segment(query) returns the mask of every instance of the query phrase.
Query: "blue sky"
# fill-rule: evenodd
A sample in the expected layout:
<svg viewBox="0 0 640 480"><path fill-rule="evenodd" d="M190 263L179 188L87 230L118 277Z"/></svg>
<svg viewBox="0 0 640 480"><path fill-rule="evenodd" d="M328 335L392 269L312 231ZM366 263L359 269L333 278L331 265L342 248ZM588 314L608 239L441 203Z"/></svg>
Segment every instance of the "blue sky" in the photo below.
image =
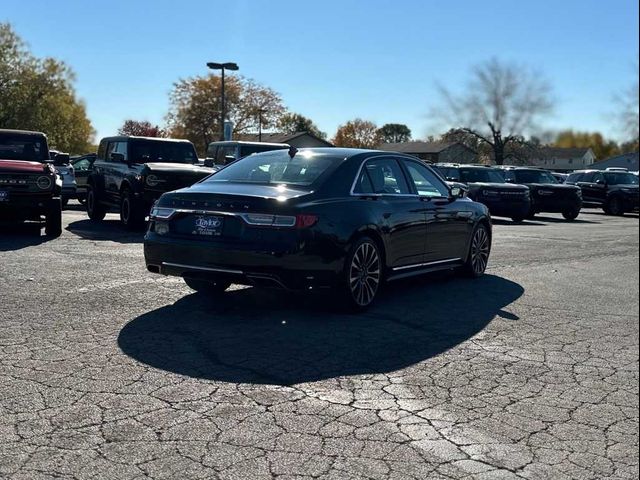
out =
<svg viewBox="0 0 640 480"><path fill-rule="evenodd" d="M116 0L70 1L0 0L0 21L9 21L37 55L58 57L69 63L77 74L77 92L85 102L98 137L114 133L127 117L163 124L168 105L168 95L174 81L184 77L207 74L206 61L236 61L240 67L240 73L278 91L289 109L310 117L331 136L339 124L358 116L382 124L389 122L407 123L418 138L437 131L428 113L438 100L437 81L455 90L465 85L471 67L492 57L529 65L545 76L553 85L556 110L544 125L550 129L568 128L598 130L617 138L618 133L611 116L613 95L630 86L637 77L638 39L638 1L632 0L439 1L431 0L326 0L322 2L237 0L218 1Z"/></svg>

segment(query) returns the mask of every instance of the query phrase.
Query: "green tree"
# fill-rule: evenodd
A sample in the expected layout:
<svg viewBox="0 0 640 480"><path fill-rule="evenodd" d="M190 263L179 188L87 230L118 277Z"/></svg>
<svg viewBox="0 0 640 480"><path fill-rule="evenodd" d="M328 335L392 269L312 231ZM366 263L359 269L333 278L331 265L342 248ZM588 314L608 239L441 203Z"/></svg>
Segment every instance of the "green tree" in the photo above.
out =
<svg viewBox="0 0 640 480"><path fill-rule="evenodd" d="M128 135L150 137L166 137L166 132L158 126L152 124L148 121L139 121L128 119L123 124L118 131L118 135Z"/></svg>
<svg viewBox="0 0 640 480"><path fill-rule="evenodd" d="M406 142L411 140L411 131L407 125L403 124L389 123L382 126L379 130L380 136L383 143L397 143Z"/></svg>
<svg viewBox="0 0 640 480"><path fill-rule="evenodd" d="M319 138L324 139L327 137L326 133L320 130L318 126L309 118L297 113L288 112L283 114L277 123L276 127L280 132L285 133L308 132Z"/></svg>
<svg viewBox="0 0 640 480"><path fill-rule="evenodd" d="M170 108L167 118L170 136L190 139L202 154L209 143L221 137L222 127L220 123L221 101L221 77L210 74L180 80L175 84L170 96ZM233 124L233 134L249 133L258 129L259 115L262 115L262 127L266 128L275 125L285 111L280 95L273 90L241 76L227 76L225 80L225 93L227 117Z"/></svg>
<svg viewBox="0 0 640 480"><path fill-rule="evenodd" d="M591 148L597 159L604 159L617 154L622 153L619 146L614 140L606 140L600 132L578 132L571 130L565 130L558 133L552 146L561 147Z"/></svg>
<svg viewBox="0 0 640 480"><path fill-rule="evenodd" d="M357 118L340 126L337 131L335 136L331 142L338 147L363 148L376 148L381 142L380 133L375 123Z"/></svg>
<svg viewBox="0 0 640 480"><path fill-rule="evenodd" d="M510 147L520 144L524 141L524 135L535 129L537 122L552 110L549 84L537 74L517 65L503 63L495 58L474 68L471 78L465 91L457 96L444 87L440 87L442 98L442 105L433 112L442 122L460 129L478 138L480 142L487 144L492 150L492 157L496 164L502 165Z"/></svg>
<svg viewBox="0 0 640 480"><path fill-rule="evenodd" d="M71 153L83 153L88 151L93 140L94 131L87 116L84 104L76 96L73 84L75 75L66 64L52 58L35 58L25 44L8 23L0 23L0 128L10 128L42 131L47 134L50 145L57 149Z"/></svg>

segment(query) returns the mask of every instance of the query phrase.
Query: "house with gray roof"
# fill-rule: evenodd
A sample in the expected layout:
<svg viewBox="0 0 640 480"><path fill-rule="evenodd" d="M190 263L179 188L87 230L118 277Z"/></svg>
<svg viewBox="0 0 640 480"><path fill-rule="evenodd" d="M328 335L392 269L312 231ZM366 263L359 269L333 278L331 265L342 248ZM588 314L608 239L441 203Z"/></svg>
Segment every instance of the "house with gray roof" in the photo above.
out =
<svg viewBox="0 0 640 480"><path fill-rule="evenodd" d="M392 143L384 143L379 146L380 150L403 153L415 156L421 159L434 163L457 163L466 164L477 163L478 159L477 152L459 142L453 142L449 143L439 142L409 141L410 142Z"/></svg>

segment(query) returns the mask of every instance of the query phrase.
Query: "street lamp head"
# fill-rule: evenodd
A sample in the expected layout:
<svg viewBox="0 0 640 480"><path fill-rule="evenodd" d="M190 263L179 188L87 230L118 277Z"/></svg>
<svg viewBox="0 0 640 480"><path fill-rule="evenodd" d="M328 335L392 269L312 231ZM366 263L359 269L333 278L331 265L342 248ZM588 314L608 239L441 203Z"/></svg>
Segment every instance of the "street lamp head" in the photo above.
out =
<svg viewBox="0 0 640 480"><path fill-rule="evenodd" d="M207 66L207 67L214 70L222 70L222 69L234 71L238 70L239 68L237 64L232 62L223 63L209 62L208 61Z"/></svg>

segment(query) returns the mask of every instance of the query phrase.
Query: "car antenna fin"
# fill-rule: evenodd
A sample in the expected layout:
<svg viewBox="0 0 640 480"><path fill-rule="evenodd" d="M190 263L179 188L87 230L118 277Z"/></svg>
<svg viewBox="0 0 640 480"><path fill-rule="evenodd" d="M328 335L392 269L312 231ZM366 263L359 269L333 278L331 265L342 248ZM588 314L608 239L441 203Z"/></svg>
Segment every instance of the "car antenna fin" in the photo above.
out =
<svg viewBox="0 0 640 480"><path fill-rule="evenodd" d="M296 154L298 151L298 149L296 147L290 146L288 152L290 159L293 159Z"/></svg>

